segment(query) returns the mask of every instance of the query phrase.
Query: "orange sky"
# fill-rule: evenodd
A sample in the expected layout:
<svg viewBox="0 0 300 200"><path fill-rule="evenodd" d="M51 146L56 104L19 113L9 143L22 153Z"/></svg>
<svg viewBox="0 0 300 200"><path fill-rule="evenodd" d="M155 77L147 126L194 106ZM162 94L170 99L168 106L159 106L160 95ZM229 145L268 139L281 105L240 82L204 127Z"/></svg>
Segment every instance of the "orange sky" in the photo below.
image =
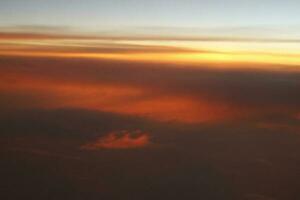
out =
<svg viewBox="0 0 300 200"><path fill-rule="evenodd" d="M205 37L193 38L185 37L181 38L163 37L123 37L112 37L81 35L51 34L21 33L5 32L0 34L0 55L15 56L54 57L83 58L118 60L137 61L161 63L186 64L197 66L202 63L210 64L213 67L224 67L218 64L230 64L225 67L237 67L235 64L247 63L250 64L278 64L282 65L293 66L293 70L297 70L300 63L300 48L296 45L298 41L287 41L280 39L239 38L223 37ZM265 66L266 69L277 69L282 67L275 67ZM250 68L262 68L262 66L258 67L255 65Z"/></svg>
<svg viewBox="0 0 300 200"><path fill-rule="evenodd" d="M0 55L14 58L28 57L46 59L41 65L48 66L47 59L58 59L67 60L78 59L87 63L93 60L98 63L100 71L103 62L119 62L136 63L142 68L150 68L145 65L158 65L160 69L167 66L172 70L178 68L187 68L217 70L253 70L274 72L279 71L286 73L293 72L298 73L300 69L300 58L297 48L293 48L294 42L277 39L264 40L255 38L205 37L194 38L150 37L106 37L86 35L55 34L37 33L7 32L0 34ZM42 101L37 101L36 107L49 108L75 108L96 110L136 116L140 116L161 121L178 121L188 123L195 123L228 120L243 116L247 116L259 111L247 106L241 107L233 102L225 102L221 99L215 98L207 98L207 92L187 94L178 93L173 91L164 94L157 89L151 88L152 82L145 85L112 82L84 83L75 81L57 80L51 76L41 77L30 74L25 75L17 71L12 72L1 71L0 75L2 79L0 89L7 92L25 93L36 98L45 97ZM262 110L285 110L287 108L270 105ZM62 66L61 69L75 70L71 66ZM284 50L279 47L289 47ZM130 73L130 69L126 73Z"/></svg>

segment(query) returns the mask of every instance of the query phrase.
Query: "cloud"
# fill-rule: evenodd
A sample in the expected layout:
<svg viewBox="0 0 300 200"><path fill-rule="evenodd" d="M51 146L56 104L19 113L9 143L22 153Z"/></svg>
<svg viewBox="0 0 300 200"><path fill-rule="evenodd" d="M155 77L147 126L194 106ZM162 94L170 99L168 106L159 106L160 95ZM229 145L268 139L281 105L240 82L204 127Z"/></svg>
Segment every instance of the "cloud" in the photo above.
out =
<svg viewBox="0 0 300 200"><path fill-rule="evenodd" d="M292 132L290 133L295 133L299 134L300 132L300 127L299 125L284 123L261 123L263 124L259 124L259 127L267 129L276 130L277 130L281 131L285 133Z"/></svg>
<svg viewBox="0 0 300 200"><path fill-rule="evenodd" d="M79 160L81 159L77 156L65 155L61 153L57 153L43 150L39 149L37 149L31 148L33 149L27 148L18 148L10 147L12 148L7 148L6 150L14 152L19 152L26 153L43 157L50 157L60 159L75 160Z"/></svg>
<svg viewBox="0 0 300 200"><path fill-rule="evenodd" d="M82 110L47 110L27 111L29 110L8 115L0 114L5 120L1 119L1 153L7 156L1 159L1 164L5 164L5 160L9 160L12 166L4 167L3 176L13 183L19 183L20 179L15 175L12 180L7 176L15 173L5 173L10 170L21 170L20 177L25 173L27 178L24 182L32 181L32 177L41 177L45 180L50 180L36 173L40 169L64 173L64 177L71 177L70 182L77 186L75 191L86 191L90 196L92 191L95 199L127 199L174 199L202 199L230 199L231 187L241 193L246 192L257 191L267 185L270 190L275 187L285 187L284 195L294 194L298 195L293 199L299 199L298 190L299 180L295 178L294 170L299 162L299 135L280 130L263 129L241 123L208 126L204 124L195 126L161 123L106 113ZM147 147L160 143L159 148L146 148L130 151L120 149L116 151L90 149L82 150L78 149L83 144L97 144L97 140L102 141L111 134L115 134L115 141L123 139L126 132L131 140L145 134L149 137ZM24 186L12 184L10 188L12 193L17 190L22 192ZM29 163L38 164L31 172L25 166ZM63 155L78 157L81 160L64 158ZM114 131L117 126L119 130L143 130L143 132L135 131ZM59 181L46 182L52 186L56 186ZM273 195L280 200L281 190ZM36 188L33 184L29 186L36 195ZM265 159L276 167L271 167L265 164ZM271 191L267 190L262 194L267 196ZM58 197L61 197L61 188L59 188ZM36 186L42 185L37 181ZM180 190L180 194L173 193ZM132 193L138 197L132 197Z"/></svg>
<svg viewBox="0 0 300 200"><path fill-rule="evenodd" d="M159 121L168 121L200 123L207 122L221 122L225 120L234 120L254 118L260 119L264 117L273 115L296 116L300 109L299 104L300 99L299 84L300 73L285 71L280 71L217 69L202 65L195 69L186 65L180 68L175 65L109 61L97 60L72 59L10 58L0 58L0 79L0 93L1 97L0 104L2 110L35 108L50 109L73 108L115 113L130 116L144 117Z"/></svg>
<svg viewBox="0 0 300 200"><path fill-rule="evenodd" d="M298 196L299 179L295 180L294 170L299 162L299 134L290 134L299 131L300 94L299 89L300 74L287 71L263 71L263 64L260 70L244 70L248 65L241 65L238 70L229 69L222 63L222 69L214 69L207 65L199 65L197 69L186 65L157 64L140 62L121 62L105 60L89 60L81 59L0 57L0 94L1 150L14 166L7 165L6 170L25 168L27 161L20 156L28 157L30 162L42 163L32 170L19 173L26 176L25 184L35 176L37 169L46 169L64 172L78 188L86 187L88 195L95 189L95 199L134 199L131 195L136 194L139 199L190 199L193 195L199 199L230 199L224 189L226 185L215 171L201 166L208 165L220 172L241 192L249 190L257 191L266 186L270 188L286 188L274 194L276 198L293 194ZM4 172L4 180L9 180L13 183L20 183L18 177L7 177L13 173ZM22 181L17 187L10 186L13 195L16 190L21 191L24 185ZM261 164L266 160L274 164L274 168ZM95 151L99 149L121 149L120 151ZM144 148L159 143L162 148ZM53 180L50 186L56 186L61 180ZM114 131L116 126L120 130L144 130L142 131ZM53 179L51 173L45 178L41 175L43 180ZM139 151L122 151L122 149L138 149L143 149ZM204 119L219 119L211 124ZM36 186L32 185L32 193L36 195ZM41 183L37 181L36 185L40 192ZM257 121L264 127L257 127ZM19 151L7 151L7 149L16 149ZM61 187L57 193L61 197ZM177 123L164 123L170 120ZM197 124L185 124L192 121ZM266 191L266 195L274 191ZM75 197L83 197L76 193ZM180 190L180 194L173 193ZM115 198L109 196L120 195ZM280 119L273 118L279 115Z"/></svg>
<svg viewBox="0 0 300 200"><path fill-rule="evenodd" d="M159 34L148 34L150 33L134 34L129 35L124 33L118 34L112 32L108 34L85 34L78 32L72 31L68 31L72 28L64 27L31 26L25 27L27 26L13 29L11 28L4 28L0 29L0 40L3 39L75 39L96 40L119 41L181 41L204 42L244 42L267 43L299 43L300 39L296 37L292 38L283 38L278 36L273 38L267 37L256 37L250 36L243 34L238 35L238 34L233 35L233 34L224 33L223 35L212 32L193 34L174 34L174 32L170 33L161 34L162 31L160 30Z"/></svg>
<svg viewBox="0 0 300 200"><path fill-rule="evenodd" d="M244 199L249 200L275 200L271 197L259 194L246 194L245 196L247 197Z"/></svg>
<svg viewBox="0 0 300 200"><path fill-rule="evenodd" d="M299 38L260 38L240 36L204 35L197 36L147 35L116 35L112 34L108 35L84 34L60 31L55 32L47 31L42 32L36 31L0 31L0 55L5 56L53 57L62 57L104 59L138 61L142 61L164 63L188 63L192 64L207 63L270 63L291 65L292 66L299 65L300 61L297 50L293 48L293 45L300 42ZM225 43L230 43L230 50L226 47ZM269 48L269 44L274 45L275 48ZM43 27L37 27L38 30L43 30ZM280 50L285 48L285 52ZM247 47L243 44L248 44Z"/></svg>
<svg viewBox="0 0 300 200"><path fill-rule="evenodd" d="M81 147L81 149L89 150L108 149L130 149L141 148L146 146L150 143L148 134L144 133L140 131L135 131L131 133L127 131L121 131L119 132L112 132L107 135L108 136L101 137L94 142L86 144Z"/></svg>

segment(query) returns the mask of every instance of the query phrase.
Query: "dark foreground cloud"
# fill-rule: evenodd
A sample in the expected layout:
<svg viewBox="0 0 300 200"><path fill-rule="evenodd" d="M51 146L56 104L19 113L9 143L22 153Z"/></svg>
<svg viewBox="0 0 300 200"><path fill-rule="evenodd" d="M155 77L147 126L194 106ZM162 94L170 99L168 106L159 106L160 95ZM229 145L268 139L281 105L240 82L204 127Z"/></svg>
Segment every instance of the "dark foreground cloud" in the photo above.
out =
<svg viewBox="0 0 300 200"><path fill-rule="evenodd" d="M299 178L298 167L300 163L299 104L299 73L290 71L242 70L217 69L204 66L193 68L187 65L158 65L146 63L91 60L1 57L0 62L0 125L1 180L0 185L0 199L18 199L22 198L35 199L152 199L192 199L227 200L259 199L296 200L300 198L298 190ZM97 151L83 150L83 146L97 148ZM127 136L117 131L126 130ZM142 147L140 148L114 148L123 147ZM141 148L150 143L149 148Z"/></svg>
<svg viewBox="0 0 300 200"><path fill-rule="evenodd" d="M82 199L86 198L93 199L105 198L110 199L202 199L244 199L258 197L268 197L276 199L299 199L298 191L299 179L297 172L297 167L300 163L299 147L300 141L299 134L279 129L272 129L256 126L251 123L235 123L186 125L151 121L141 118L83 110L27 110L12 113L8 116L1 114L1 167L1 191L2 197L8 199L16 199L20 197L35 199ZM116 130L128 130L132 132L138 129L147 132L153 144L151 148L112 149L108 148L100 148L96 151L83 150L81 145L95 143L100 138L107 138L107 134ZM274 190L274 188L283 188L284 190Z"/></svg>
<svg viewBox="0 0 300 200"><path fill-rule="evenodd" d="M82 110L59 110L55 111L27 110L23 114L19 112L6 117L1 116L1 122L6 125L1 129L1 150L3 166L1 173L2 180L1 185L3 189L1 193L2 197L10 199L22 197L36 199L40 198L49 199L81 199L85 198L94 199L104 198L111 199L178 199L186 198L197 199L201 197L216 199L232 199L232 193L223 176L207 163L200 160L193 161L189 156L178 153L177 147L173 150L175 144L166 144L166 149L163 144L168 137L163 136L159 139L163 133L170 135L169 131L171 126L147 121L140 119ZM107 140L107 131L115 130L117 126L120 129L133 130L140 129L152 132L153 142L162 142L161 146L150 148L130 148L125 151L121 148L114 148L122 140L123 147L125 142L132 147L138 141L144 143L146 136L138 134L135 139L124 139L124 135L118 139ZM105 139L105 147L113 143L113 151L108 148L102 148L97 151L87 151L82 149L82 144L89 142L100 137L102 139L101 145ZM176 134L172 128L171 134ZM18 189L18 193L13 192Z"/></svg>

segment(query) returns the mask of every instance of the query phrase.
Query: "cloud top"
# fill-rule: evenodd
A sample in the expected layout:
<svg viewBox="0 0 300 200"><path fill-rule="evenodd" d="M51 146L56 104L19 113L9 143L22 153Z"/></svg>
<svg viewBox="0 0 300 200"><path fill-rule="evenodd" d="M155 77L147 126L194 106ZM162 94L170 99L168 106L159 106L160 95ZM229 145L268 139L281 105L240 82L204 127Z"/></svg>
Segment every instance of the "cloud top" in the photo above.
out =
<svg viewBox="0 0 300 200"><path fill-rule="evenodd" d="M150 142L148 134L138 130L133 132L125 131L119 131L112 132L107 135L103 137L98 138L96 141L83 145L81 148L85 150L89 150L108 149L132 149L141 148L147 146Z"/></svg>

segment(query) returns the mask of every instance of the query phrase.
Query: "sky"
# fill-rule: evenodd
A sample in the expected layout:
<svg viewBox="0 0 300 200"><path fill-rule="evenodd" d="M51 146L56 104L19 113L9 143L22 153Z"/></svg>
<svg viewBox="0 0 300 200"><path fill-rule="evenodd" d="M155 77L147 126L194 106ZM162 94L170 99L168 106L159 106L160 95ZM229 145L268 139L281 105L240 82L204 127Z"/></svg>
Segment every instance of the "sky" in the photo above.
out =
<svg viewBox="0 0 300 200"><path fill-rule="evenodd" d="M118 200L180 200L184 199L227 200L299 200L300 172L300 50L300 1L247 0L159 0L148 1L140 0L113 0L109 1L89 0L1 0L0 5L0 111L0 199L65 200L99 199Z"/></svg>
<svg viewBox="0 0 300 200"><path fill-rule="evenodd" d="M98 26L132 26L151 27L155 26L162 27L224 27L231 26L235 27L256 26L263 26L267 25L274 26L298 26L300 22L300 18L298 10L300 2L292 0L283 1L265 0L242 1L236 0L223 1L217 0L189 0L185 1L175 0L168 0L162 1L156 0L152 1L140 0L127 0L123 1L119 0L105 1L89 0L85 1L75 0L70 1L66 0L56 0L50 1L30 0L26 1L13 0L9 1L2 1L0 10L2 14L1 25L42 25L46 24L55 25L83 27L97 28L102 29Z"/></svg>
<svg viewBox="0 0 300 200"><path fill-rule="evenodd" d="M130 50L134 48L144 49L148 54L143 53L126 55L115 52L110 54L101 51L92 53L83 50L78 52L76 56L82 57L103 58L127 60L151 60L153 56L158 57L157 61L168 62L174 61L183 63L224 62L246 62L297 65L300 63L299 55L300 31L300 18L298 10L299 2L295 1L238 1L232 0L224 2L215 0L211 1L136 1L132 0L126 1L81 1L77 0L69 1L60 0L50 1L4 1L0 2L1 20L0 24L1 48L1 54L16 54L37 55L36 52L31 52L33 48L50 48L54 46L71 50L63 53L59 52L60 56L75 56L73 50L80 47L87 48L104 48ZM183 52L174 54L171 50L162 54L153 50L160 48L179 49ZM29 48L26 52L20 52L20 46ZM50 52L43 52L49 56Z"/></svg>

